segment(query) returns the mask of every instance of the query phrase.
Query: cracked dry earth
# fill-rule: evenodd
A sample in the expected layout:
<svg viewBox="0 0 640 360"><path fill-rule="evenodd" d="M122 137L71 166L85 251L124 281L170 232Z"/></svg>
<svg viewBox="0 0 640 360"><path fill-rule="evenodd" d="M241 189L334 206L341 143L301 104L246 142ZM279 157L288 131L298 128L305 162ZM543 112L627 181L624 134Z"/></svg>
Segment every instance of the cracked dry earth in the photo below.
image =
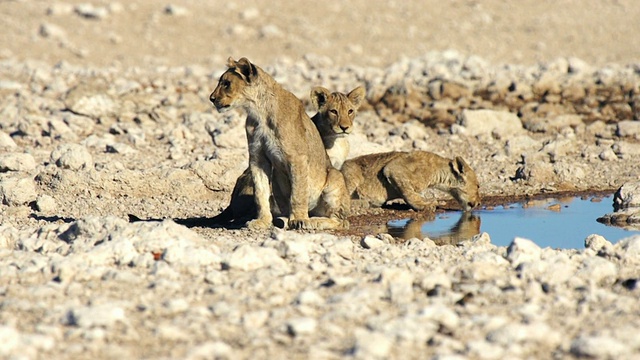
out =
<svg viewBox="0 0 640 360"><path fill-rule="evenodd" d="M633 236L614 243L596 233L585 238L585 248L560 250L542 247L517 236L507 248L491 244L491 233L479 233L457 245L423 237L400 242L371 225L391 217L430 216L396 208L361 210L352 216L353 227L347 234L217 227L208 220L227 205L235 179L248 165L243 113L216 114L207 100L229 55L250 57L308 105L308 90L317 85L344 92L361 84L367 91L367 101L356 118L351 155L392 150L427 150L449 157L461 154L477 172L485 205L552 194L611 193L623 185L633 196L640 173L640 70L634 46L613 41L615 37L593 23L596 12L602 23L635 29L633 2L598 3L579 8L564 1L548 12L544 2L523 1L518 9L507 9L497 1L443 5L432 13L418 11L421 3L355 2L318 9L321 24L343 21L336 14L347 12L353 31L345 35L326 31L326 40L341 44L338 52L321 42L305 47L317 35L302 17L285 17L273 7L256 2L247 7L226 4L220 9L189 0L161 6L149 1L130 3L31 2L0 2L0 12L8 18L0 65L0 357L10 359L135 358L139 359L334 358L496 359L509 358L634 358L640 356L640 236ZM413 23L447 30L450 19L466 19L459 32L417 31L400 19L409 12ZM202 36L206 29L223 39L209 46ZM581 41L563 44L554 35L562 32ZM444 209L456 207L445 195L435 192ZM522 15L522 22L508 30L514 13ZM476 26L487 32L475 38L468 33ZM129 214L155 221L129 222ZM286 11L304 13L305 2ZM508 49L524 43L518 55ZM629 199L631 211L640 206Z"/></svg>

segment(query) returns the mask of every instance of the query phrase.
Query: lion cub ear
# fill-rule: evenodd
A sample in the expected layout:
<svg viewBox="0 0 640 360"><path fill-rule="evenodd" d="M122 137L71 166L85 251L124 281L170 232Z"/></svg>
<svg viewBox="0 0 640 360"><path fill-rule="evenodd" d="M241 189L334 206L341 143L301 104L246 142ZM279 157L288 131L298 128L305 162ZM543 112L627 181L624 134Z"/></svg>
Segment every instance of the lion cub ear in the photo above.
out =
<svg viewBox="0 0 640 360"><path fill-rule="evenodd" d="M460 156L456 156L456 158L455 159L450 161L449 164L452 172L457 179L461 180L464 178L465 172L464 167L465 169L466 162Z"/></svg>
<svg viewBox="0 0 640 360"><path fill-rule="evenodd" d="M356 109L360 107L365 97L365 90L362 86L358 86L346 95L352 103L356 108Z"/></svg>
<svg viewBox="0 0 640 360"><path fill-rule="evenodd" d="M311 90L310 97L311 103L312 103L316 110L318 110L324 106L327 102L330 95L330 91L325 88L318 86L319 87L315 87Z"/></svg>
<svg viewBox="0 0 640 360"><path fill-rule="evenodd" d="M228 68L235 68L235 72L238 74L249 83L258 76L258 72L256 66L249 61L246 57L241 58L240 60L236 61L231 57L229 57L228 62Z"/></svg>

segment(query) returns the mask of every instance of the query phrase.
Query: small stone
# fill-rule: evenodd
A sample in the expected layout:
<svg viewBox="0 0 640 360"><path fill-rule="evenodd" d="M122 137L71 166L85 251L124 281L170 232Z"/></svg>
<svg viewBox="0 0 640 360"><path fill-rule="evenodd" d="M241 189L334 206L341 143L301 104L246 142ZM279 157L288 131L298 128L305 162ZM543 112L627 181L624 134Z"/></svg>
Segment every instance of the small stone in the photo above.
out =
<svg viewBox="0 0 640 360"><path fill-rule="evenodd" d="M185 16L189 14L189 10L184 7L172 4L168 4L164 9L164 13L168 15L179 16Z"/></svg>
<svg viewBox="0 0 640 360"><path fill-rule="evenodd" d="M584 245L585 243L585 248L590 249L597 251L604 247L609 247L613 245L602 236L597 234L593 234L588 236L585 240Z"/></svg>
<svg viewBox="0 0 640 360"><path fill-rule="evenodd" d="M71 144L62 144L52 151L50 156L51 162L57 165L58 167L72 170L91 169L93 166L93 159L90 153L84 146L76 144Z"/></svg>
<svg viewBox="0 0 640 360"><path fill-rule="evenodd" d="M380 247L385 245L384 241L373 236L369 235L367 235L361 240L361 244L364 248L368 249L372 249Z"/></svg>
<svg viewBox="0 0 640 360"><path fill-rule="evenodd" d="M17 147L17 145L10 135L2 131L0 131L0 148L4 148L13 149Z"/></svg>
<svg viewBox="0 0 640 360"><path fill-rule="evenodd" d="M613 202L613 206L615 211L622 209L630 208L635 207L640 207L640 181L636 182L629 182L624 184L615 192Z"/></svg>
<svg viewBox="0 0 640 360"><path fill-rule="evenodd" d="M286 262L279 256L277 250L270 248L260 247L260 248L246 244L244 244L239 246L230 254L228 258L223 264L230 269L236 269L246 271L253 271L261 268L274 266L279 267L286 266Z"/></svg>
<svg viewBox="0 0 640 360"><path fill-rule="evenodd" d="M536 244L532 241L527 239L516 237L512 242L507 249L507 255L506 257L512 264L515 267L524 262L528 262L535 261L540 259L541 252L541 248Z"/></svg>
<svg viewBox="0 0 640 360"><path fill-rule="evenodd" d="M36 166L35 160L31 154L23 153L5 153L0 155L0 172L15 171L21 171L28 172L34 170Z"/></svg>
<svg viewBox="0 0 640 360"><path fill-rule="evenodd" d="M57 40L63 41L67 39L67 33L60 27L53 24L45 23L40 25L39 32L40 36Z"/></svg>
<svg viewBox="0 0 640 360"><path fill-rule="evenodd" d="M26 205L36 200L37 196L36 188L34 180L31 178L7 178L0 180L0 198L4 204L11 206L17 206Z"/></svg>
<svg viewBox="0 0 640 360"><path fill-rule="evenodd" d="M612 359L619 358L628 353L630 349L616 339L606 336L585 336L583 335L572 341L570 349L571 353L577 356L603 359L607 358Z"/></svg>
<svg viewBox="0 0 640 360"><path fill-rule="evenodd" d="M489 135L496 133L502 138L511 135L522 133L524 129L520 120L516 114L505 111L483 110L463 110L460 124L466 128L467 132L470 136Z"/></svg>
<svg viewBox="0 0 640 360"><path fill-rule="evenodd" d="M307 317L302 317L304 318L300 318L290 319L287 323L287 332L292 336L298 336L312 334L316 330L317 324L316 319Z"/></svg>
<svg viewBox="0 0 640 360"><path fill-rule="evenodd" d="M45 194L42 194L37 197L36 202L36 210L45 213L52 213L56 211L57 206L56 202L54 198L50 196Z"/></svg>
<svg viewBox="0 0 640 360"><path fill-rule="evenodd" d="M354 354L359 358L387 358L392 346L392 340L386 334L360 329L356 330L356 343L354 349Z"/></svg>
<svg viewBox="0 0 640 360"><path fill-rule="evenodd" d="M640 121L635 120L625 120L617 123L616 135L620 137L629 137L640 138Z"/></svg>
<svg viewBox="0 0 640 360"><path fill-rule="evenodd" d="M605 161L613 161L618 159L618 157L612 148L608 148L604 150L597 156L602 160Z"/></svg>
<svg viewBox="0 0 640 360"><path fill-rule="evenodd" d="M65 321L66 325L76 326L86 329L96 327L101 327L108 328L113 327L117 322L127 323L126 314L123 308L109 304L104 304L95 306L82 307L70 310L67 314Z"/></svg>

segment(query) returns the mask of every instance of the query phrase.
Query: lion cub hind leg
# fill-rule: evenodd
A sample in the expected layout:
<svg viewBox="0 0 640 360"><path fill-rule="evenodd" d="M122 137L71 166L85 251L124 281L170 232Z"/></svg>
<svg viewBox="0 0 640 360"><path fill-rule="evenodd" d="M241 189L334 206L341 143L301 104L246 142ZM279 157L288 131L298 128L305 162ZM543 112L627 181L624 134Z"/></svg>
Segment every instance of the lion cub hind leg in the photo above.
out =
<svg viewBox="0 0 640 360"><path fill-rule="evenodd" d="M318 216L307 219L290 219L288 228L293 229L320 230L343 229L349 229L349 223L347 219L350 209L350 199L346 191L344 178L340 172L334 168L329 168L327 172L327 179L318 204L311 213Z"/></svg>
<svg viewBox="0 0 640 360"><path fill-rule="evenodd" d="M383 169L383 173L390 185L394 187L406 203L415 211L422 211L426 210L434 212L437 204L435 201L427 201L421 193L422 186L411 181L412 175L407 172L412 172L412 167L405 163L406 158L397 158L388 163Z"/></svg>

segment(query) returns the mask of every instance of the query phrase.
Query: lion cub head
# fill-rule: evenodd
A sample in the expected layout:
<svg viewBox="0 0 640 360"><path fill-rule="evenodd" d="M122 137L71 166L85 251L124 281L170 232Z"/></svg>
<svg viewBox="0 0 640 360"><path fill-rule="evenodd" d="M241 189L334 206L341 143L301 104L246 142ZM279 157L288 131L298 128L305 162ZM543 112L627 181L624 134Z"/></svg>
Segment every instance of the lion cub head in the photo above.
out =
<svg viewBox="0 0 640 360"><path fill-rule="evenodd" d="M311 90L310 96L312 104L318 110L318 115L313 117L314 122L320 133L323 138L327 136L345 136L351 133L353 126L353 121L356 115L357 111L360 107L365 96L365 91L363 87L359 86L354 89L346 95L339 92L331 92L325 88L321 87L316 87Z"/></svg>
<svg viewBox="0 0 640 360"><path fill-rule="evenodd" d="M466 162L462 157L458 156L449 162L450 171L457 181L455 185L449 191L449 192L465 211L469 211L480 204L479 183L475 172Z"/></svg>
<svg viewBox="0 0 640 360"><path fill-rule="evenodd" d="M254 64L250 63L248 59L244 57L237 61L230 57L227 64L228 68L221 76L216 87L210 96L210 100L216 108L218 112L224 112L237 107L245 107L247 98L245 92L258 77L258 69Z"/></svg>

